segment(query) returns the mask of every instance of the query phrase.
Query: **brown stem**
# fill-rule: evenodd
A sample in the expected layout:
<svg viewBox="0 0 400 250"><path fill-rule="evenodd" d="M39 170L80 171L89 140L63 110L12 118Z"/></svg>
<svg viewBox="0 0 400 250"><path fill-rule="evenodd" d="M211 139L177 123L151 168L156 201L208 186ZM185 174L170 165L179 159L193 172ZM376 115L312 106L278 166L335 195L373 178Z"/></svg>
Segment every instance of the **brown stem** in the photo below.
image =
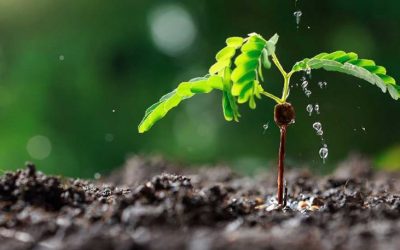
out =
<svg viewBox="0 0 400 250"><path fill-rule="evenodd" d="M283 201L284 183L284 166L285 148L287 125L283 125L281 126L280 127L280 141L279 154L278 169L278 173L277 182L278 188L277 193L278 203L281 207L283 205Z"/></svg>

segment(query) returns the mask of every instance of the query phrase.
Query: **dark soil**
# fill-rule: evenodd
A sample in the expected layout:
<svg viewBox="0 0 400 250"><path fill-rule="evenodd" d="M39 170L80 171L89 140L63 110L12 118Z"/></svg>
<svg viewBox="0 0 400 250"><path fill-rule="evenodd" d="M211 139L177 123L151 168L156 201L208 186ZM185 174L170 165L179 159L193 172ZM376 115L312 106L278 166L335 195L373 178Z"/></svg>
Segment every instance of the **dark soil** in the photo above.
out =
<svg viewBox="0 0 400 250"><path fill-rule="evenodd" d="M0 179L0 249L10 250L23 249L168 249L188 249L192 250L225 249L400 249L400 185L397 173L372 172L369 161L358 157L351 158L340 166L330 177L315 176L304 170L288 170L286 176L288 187L287 207L283 210L274 210L275 172L260 173L254 178L239 176L226 167L184 169L170 164L159 158L146 159L135 157L122 169L112 174L109 178L96 181L51 177L37 171L33 165L28 165L26 169L4 174Z"/></svg>

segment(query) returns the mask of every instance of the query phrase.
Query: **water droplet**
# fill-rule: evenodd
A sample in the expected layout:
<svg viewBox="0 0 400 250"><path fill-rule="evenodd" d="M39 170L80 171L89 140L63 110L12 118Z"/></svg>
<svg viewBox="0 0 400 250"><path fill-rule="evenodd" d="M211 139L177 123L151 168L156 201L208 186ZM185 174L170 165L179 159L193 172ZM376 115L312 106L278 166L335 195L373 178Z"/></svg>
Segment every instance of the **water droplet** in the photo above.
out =
<svg viewBox="0 0 400 250"><path fill-rule="evenodd" d="M306 89L308 85L308 81L304 80L301 85L301 87L304 89L302 90L306 90Z"/></svg>
<svg viewBox="0 0 400 250"><path fill-rule="evenodd" d="M307 76L311 79L312 75L311 74L311 68L307 68L306 71Z"/></svg>
<svg viewBox="0 0 400 250"><path fill-rule="evenodd" d="M312 125L315 130L318 131L322 129L322 126L320 122L316 122Z"/></svg>
<svg viewBox="0 0 400 250"><path fill-rule="evenodd" d="M323 159L323 163L325 163L325 160L328 156L328 152L329 154L328 149L326 143L321 149L320 147L319 154L322 159Z"/></svg>
<svg viewBox="0 0 400 250"><path fill-rule="evenodd" d="M361 130L366 131L366 128L364 127L361 128L363 129Z"/></svg>
<svg viewBox="0 0 400 250"><path fill-rule="evenodd" d="M266 131L269 127L269 122L267 122L267 123L263 125L263 131L264 129L263 133L264 135Z"/></svg>
<svg viewBox="0 0 400 250"><path fill-rule="evenodd" d="M360 89L362 87L359 83L358 86Z"/></svg>
<svg viewBox="0 0 400 250"><path fill-rule="evenodd" d="M299 10L297 11L296 12L295 10L294 15L296 19L297 29L299 27L300 21L302 14L303 13Z"/></svg>
<svg viewBox="0 0 400 250"><path fill-rule="evenodd" d="M293 119L288 123L291 124L295 124L295 119Z"/></svg>
<svg viewBox="0 0 400 250"><path fill-rule="evenodd" d="M307 29L311 29L311 27L309 26L307 26Z"/></svg>
<svg viewBox="0 0 400 250"><path fill-rule="evenodd" d="M94 179L98 180L99 179L101 178L101 174L97 172L97 173L94 174Z"/></svg>
<svg viewBox="0 0 400 250"><path fill-rule="evenodd" d="M64 55L60 55L59 58L60 61L64 61L65 58Z"/></svg>
<svg viewBox="0 0 400 250"><path fill-rule="evenodd" d="M305 89L305 94L307 97L311 97L309 96L313 93L311 91L307 89L306 91Z"/></svg>
<svg viewBox="0 0 400 250"><path fill-rule="evenodd" d="M317 130L317 132L316 132L318 136L322 136L323 134L323 130L321 129L322 130Z"/></svg>
<svg viewBox="0 0 400 250"><path fill-rule="evenodd" d="M311 116L313 111L313 107L312 104L308 104L306 108L306 110L309 114L309 116Z"/></svg>
<svg viewBox="0 0 400 250"><path fill-rule="evenodd" d="M319 114L320 114L319 110L320 110L319 104L317 104L319 103L315 104L314 109L318 115Z"/></svg>
<svg viewBox="0 0 400 250"><path fill-rule="evenodd" d="M322 89L327 87L327 82L323 81L324 82L321 81L319 82L318 83L319 87Z"/></svg>
<svg viewBox="0 0 400 250"><path fill-rule="evenodd" d="M105 141L110 142L112 142L114 139L114 135L110 133L106 133L108 134L105 134Z"/></svg>
<svg viewBox="0 0 400 250"><path fill-rule="evenodd" d="M306 77L302 76L300 79L301 83L302 82L306 80Z"/></svg>
<svg viewBox="0 0 400 250"><path fill-rule="evenodd" d="M111 111L114 113L117 111L114 109Z"/></svg>

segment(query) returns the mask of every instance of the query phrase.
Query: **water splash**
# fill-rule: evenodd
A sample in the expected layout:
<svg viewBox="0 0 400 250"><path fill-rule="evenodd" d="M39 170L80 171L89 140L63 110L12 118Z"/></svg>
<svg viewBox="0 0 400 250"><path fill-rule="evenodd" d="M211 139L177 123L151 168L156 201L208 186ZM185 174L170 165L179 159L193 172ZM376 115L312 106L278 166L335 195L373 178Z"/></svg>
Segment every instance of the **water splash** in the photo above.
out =
<svg viewBox="0 0 400 250"><path fill-rule="evenodd" d="M312 92L310 90L306 89L304 92L307 97L309 98L311 96Z"/></svg>
<svg viewBox="0 0 400 250"><path fill-rule="evenodd" d="M326 144L325 143L321 149L320 147L319 154L322 159L324 164L325 164L325 161L328 156L329 150L328 152L328 148Z"/></svg>
<svg viewBox="0 0 400 250"><path fill-rule="evenodd" d="M312 104L308 104L306 108L306 110L309 114L309 116L311 116L313 111L313 105Z"/></svg>
<svg viewBox="0 0 400 250"><path fill-rule="evenodd" d="M292 14L295 16L297 27L298 30L302 14L302 11L298 10L299 11L296 11Z"/></svg>

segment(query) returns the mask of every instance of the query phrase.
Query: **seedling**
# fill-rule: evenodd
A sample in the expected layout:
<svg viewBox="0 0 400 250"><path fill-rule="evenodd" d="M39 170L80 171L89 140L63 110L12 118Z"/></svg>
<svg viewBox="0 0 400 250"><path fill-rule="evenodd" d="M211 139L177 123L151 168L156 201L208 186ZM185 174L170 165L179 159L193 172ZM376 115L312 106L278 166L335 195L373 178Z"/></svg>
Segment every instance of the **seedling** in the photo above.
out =
<svg viewBox="0 0 400 250"><path fill-rule="evenodd" d="M321 53L311 58L307 58L295 63L289 72L284 70L275 53L278 40L277 34L268 40L264 39L260 34L252 33L245 38L239 37L231 37L226 40L226 46L216 54L216 63L211 66L206 76L192 79L187 82L183 82L173 91L165 95L161 99L146 110L145 115L138 128L140 134L149 130L156 122L162 118L173 108L177 106L180 102L197 94L208 93L214 90L222 91L222 108L224 116L227 121L239 121L240 115L238 109L238 104L248 103L251 109L256 109L256 100L265 97L271 99L277 103L274 110L274 121L280 129L280 142L278 163L277 192L277 198L279 206L283 206L285 145L287 128L295 120L295 109L287 100L289 96L289 85L292 75L297 72L304 71L308 72L312 69L318 69L322 68L328 71L335 71L345 73L365 80L379 87L384 92L388 91L392 98L396 100L400 97L400 86L396 84L395 79L387 75L384 67L376 65L374 61L365 59L359 59L357 54L350 52L338 51L331 53ZM271 58L273 63L279 70L283 77L282 97L279 97L265 90L261 84L264 80L262 69L271 69Z"/></svg>

